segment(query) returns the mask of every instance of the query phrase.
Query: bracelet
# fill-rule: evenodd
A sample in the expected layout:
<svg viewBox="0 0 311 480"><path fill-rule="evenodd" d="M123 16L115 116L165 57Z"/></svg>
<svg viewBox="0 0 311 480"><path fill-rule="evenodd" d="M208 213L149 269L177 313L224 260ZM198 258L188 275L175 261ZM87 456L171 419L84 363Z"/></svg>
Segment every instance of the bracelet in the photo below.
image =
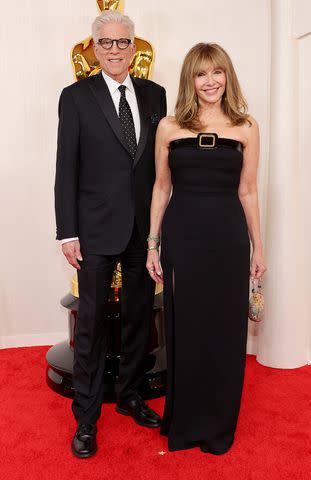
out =
<svg viewBox="0 0 311 480"><path fill-rule="evenodd" d="M159 247L157 246L150 246L152 247L148 247L147 250L148 251L152 250L156 250L159 251Z"/></svg>
<svg viewBox="0 0 311 480"><path fill-rule="evenodd" d="M148 235L147 240L148 241L154 241L158 243L160 243L160 237Z"/></svg>

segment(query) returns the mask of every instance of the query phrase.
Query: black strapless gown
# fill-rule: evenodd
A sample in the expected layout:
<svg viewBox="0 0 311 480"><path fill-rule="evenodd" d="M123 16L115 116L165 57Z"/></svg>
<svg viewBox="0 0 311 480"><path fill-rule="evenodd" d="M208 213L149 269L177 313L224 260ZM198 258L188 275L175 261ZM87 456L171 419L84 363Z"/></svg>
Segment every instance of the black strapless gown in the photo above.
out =
<svg viewBox="0 0 311 480"><path fill-rule="evenodd" d="M161 433L168 436L168 446L171 451L191 448L198 445L204 451L216 454L225 453L233 443L238 416L245 369L248 311L250 259L250 248L248 232L244 211L238 196L238 188L243 160L242 145L238 142L219 139L216 148L201 148L196 145L197 139L180 139L170 143L169 161L172 177L173 193L163 219L161 260L164 276L164 300L167 342L168 387Z"/></svg>

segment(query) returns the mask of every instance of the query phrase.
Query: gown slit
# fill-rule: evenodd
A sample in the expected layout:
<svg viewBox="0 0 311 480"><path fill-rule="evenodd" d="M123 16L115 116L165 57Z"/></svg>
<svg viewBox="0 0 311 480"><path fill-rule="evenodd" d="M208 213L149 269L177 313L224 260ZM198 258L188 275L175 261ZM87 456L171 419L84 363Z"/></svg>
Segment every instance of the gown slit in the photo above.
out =
<svg viewBox="0 0 311 480"><path fill-rule="evenodd" d="M170 347L167 353L167 387L166 398L170 400L165 403L165 409L164 418L161 424L161 429L160 431L162 435L168 435L173 416L174 404L174 400L173 396L174 390L174 349L175 327L174 302L174 286L175 278L173 265L168 268L166 268L164 278L164 283L166 287L164 290L164 297L165 295L164 304L166 305L165 328L166 338L170 343Z"/></svg>

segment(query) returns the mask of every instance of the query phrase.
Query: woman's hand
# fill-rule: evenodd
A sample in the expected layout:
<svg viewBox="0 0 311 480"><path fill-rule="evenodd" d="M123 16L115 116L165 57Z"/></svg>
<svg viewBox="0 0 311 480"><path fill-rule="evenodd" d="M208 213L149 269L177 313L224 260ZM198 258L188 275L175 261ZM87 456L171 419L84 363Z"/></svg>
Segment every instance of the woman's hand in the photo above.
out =
<svg viewBox="0 0 311 480"><path fill-rule="evenodd" d="M251 262L251 270L250 275L252 279L258 279L262 278L263 275L267 269L264 257L263 256L262 252L254 250L252 255Z"/></svg>
<svg viewBox="0 0 311 480"><path fill-rule="evenodd" d="M163 274L159 258L159 252L156 250L149 250L146 265L149 274L153 280L157 283L163 283Z"/></svg>

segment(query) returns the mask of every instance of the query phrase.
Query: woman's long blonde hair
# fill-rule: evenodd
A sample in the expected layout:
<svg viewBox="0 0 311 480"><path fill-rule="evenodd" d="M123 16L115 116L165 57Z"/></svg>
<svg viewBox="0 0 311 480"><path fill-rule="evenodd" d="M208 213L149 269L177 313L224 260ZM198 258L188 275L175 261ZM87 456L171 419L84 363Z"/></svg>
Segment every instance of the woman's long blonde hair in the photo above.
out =
<svg viewBox="0 0 311 480"><path fill-rule="evenodd" d="M248 120L247 107L247 103L242 93L233 65L229 56L221 46L215 43L200 43L191 48L184 60L180 77L179 90L175 110L175 117L179 127L199 132L204 126L200 123L198 97L195 89L194 78L206 64L210 64L215 68L220 68L225 71L226 79L226 88L221 100L221 107L224 113L230 120L233 125L239 125L243 124Z"/></svg>

